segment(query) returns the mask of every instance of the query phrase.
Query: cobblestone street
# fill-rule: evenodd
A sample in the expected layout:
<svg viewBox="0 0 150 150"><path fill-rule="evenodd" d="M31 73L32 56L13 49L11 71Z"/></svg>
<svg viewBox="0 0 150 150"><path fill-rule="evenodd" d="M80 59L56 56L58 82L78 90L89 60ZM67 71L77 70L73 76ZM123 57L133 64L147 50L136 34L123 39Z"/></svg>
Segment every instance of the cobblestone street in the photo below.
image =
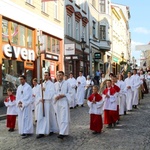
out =
<svg viewBox="0 0 150 150"><path fill-rule="evenodd" d="M11 133L8 132L5 126L5 120L0 120L0 150L60 150L58 149L65 150L149 150L150 148L150 95L145 95L145 99L141 100L141 104L139 105L138 109L131 111L133 112L128 112L126 116L122 116L120 123L116 128L108 129L104 127L102 134L98 135L93 135L89 128L89 117L87 104L85 107L79 107L76 109L71 110L71 117L70 136L66 137L63 141L58 139L57 140L57 135L48 136L41 139L37 139L35 134L27 139L23 139L18 135L18 131Z"/></svg>

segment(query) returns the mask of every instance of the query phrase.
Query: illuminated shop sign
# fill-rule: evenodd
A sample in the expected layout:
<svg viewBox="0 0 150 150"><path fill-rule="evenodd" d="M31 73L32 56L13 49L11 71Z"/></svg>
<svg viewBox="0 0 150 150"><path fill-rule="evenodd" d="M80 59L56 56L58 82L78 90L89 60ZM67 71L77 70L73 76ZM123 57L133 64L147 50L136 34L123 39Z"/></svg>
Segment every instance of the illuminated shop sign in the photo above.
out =
<svg viewBox="0 0 150 150"><path fill-rule="evenodd" d="M3 51L5 56L11 58L15 58L15 59L19 58L20 55L22 59L25 60L35 61L35 54L34 50L27 50L29 49L13 46L13 47L8 44L5 44L3 47Z"/></svg>

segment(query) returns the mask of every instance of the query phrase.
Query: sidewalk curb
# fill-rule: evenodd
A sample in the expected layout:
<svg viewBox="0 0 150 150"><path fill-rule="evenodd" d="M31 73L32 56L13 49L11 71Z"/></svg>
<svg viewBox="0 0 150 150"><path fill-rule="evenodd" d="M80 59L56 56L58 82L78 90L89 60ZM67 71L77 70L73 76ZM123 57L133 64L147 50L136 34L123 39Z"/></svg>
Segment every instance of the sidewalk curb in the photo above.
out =
<svg viewBox="0 0 150 150"><path fill-rule="evenodd" d="M0 115L0 121L3 120L5 120L7 115Z"/></svg>

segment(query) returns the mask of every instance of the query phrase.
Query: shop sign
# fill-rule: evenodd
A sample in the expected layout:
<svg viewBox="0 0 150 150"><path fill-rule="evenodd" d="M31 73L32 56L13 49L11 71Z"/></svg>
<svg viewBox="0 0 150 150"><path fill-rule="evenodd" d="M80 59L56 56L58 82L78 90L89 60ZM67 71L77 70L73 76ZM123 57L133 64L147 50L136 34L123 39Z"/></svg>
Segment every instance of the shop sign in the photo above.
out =
<svg viewBox="0 0 150 150"><path fill-rule="evenodd" d="M59 60L59 56L58 55L48 54L50 53L45 53L45 57L46 59L58 61Z"/></svg>
<svg viewBox="0 0 150 150"><path fill-rule="evenodd" d="M94 53L94 59L101 59L101 53Z"/></svg>
<svg viewBox="0 0 150 150"><path fill-rule="evenodd" d="M118 58L114 57L113 56L113 61L117 63L118 63Z"/></svg>
<svg viewBox="0 0 150 150"><path fill-rule="evenodd" d="M50 62L50 72L51 78L53 78L54 80L55 76L55 66L54 62Z"/></svg>
<svg viewBox="0 0 150 150"><path fill-rule="evenodd" d="M9 44L5 44L3 47L3 51L5 56L11 58L12 58L12 57L16 59L19 58L20 55L23 60L27 60L34 61L35 59L35 54L34 50L28 50L25 48L18 47L14 46L10 46Z"/></svg>
<svg viewBox="0 0 150 150"><path fill-rule="evenodd" d="M65 44L65 55L74 55L75 53L75 44Z"/></svg>

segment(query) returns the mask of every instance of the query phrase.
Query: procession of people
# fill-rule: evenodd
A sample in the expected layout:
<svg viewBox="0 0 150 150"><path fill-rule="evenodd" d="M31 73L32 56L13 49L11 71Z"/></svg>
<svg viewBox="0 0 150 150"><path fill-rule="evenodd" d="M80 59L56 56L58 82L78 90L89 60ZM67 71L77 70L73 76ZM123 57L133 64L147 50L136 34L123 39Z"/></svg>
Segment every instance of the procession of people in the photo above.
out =
<svg viewBox="0 0 150 150"><path fill-rule="evenodd" d="M140 101L146 93L150 92L150 71L144 73L142 69L137 72L136 68L132 70L127 72L127 78L124 78L123 74L121 73L116 76L111 72L107 78L102 72L98 79L98 73L96 73L96 80L100 79L99 80L99 84L95 84L94 80L90 76L84 77L82 70L79 72L79 76L75 79L72 72L68 75L65 75L63 71L58 71L56 77L57 81L54 83L51 79L49 71L44 73L44 82L43 79L39 85L36 78L33 79L33 89L26 81L26 76L22 75L19 77L20 83L19 87L17 89L16 96L13 95L13 91L9 88L7 91L8 95L4 102L7 108L7 127L9 128L8 132L13 132L15 129L16 116L18 116L18 130L23 139L31 136L34 132L34 124L36 124L36 129L35 133L37 139L41 138L45 136L51 136L54 134L58 134L58 139L63 139L69 135L70 123L70 109L78 109L78 107L83 107L87 104L89 108L90 120L90 129L93 134L100 134L103 129L103 123L108 128L116 127L120 120L120 116L124 115L128 112L138 108ZM140 94L142 95L140 98Z"/></svg>

